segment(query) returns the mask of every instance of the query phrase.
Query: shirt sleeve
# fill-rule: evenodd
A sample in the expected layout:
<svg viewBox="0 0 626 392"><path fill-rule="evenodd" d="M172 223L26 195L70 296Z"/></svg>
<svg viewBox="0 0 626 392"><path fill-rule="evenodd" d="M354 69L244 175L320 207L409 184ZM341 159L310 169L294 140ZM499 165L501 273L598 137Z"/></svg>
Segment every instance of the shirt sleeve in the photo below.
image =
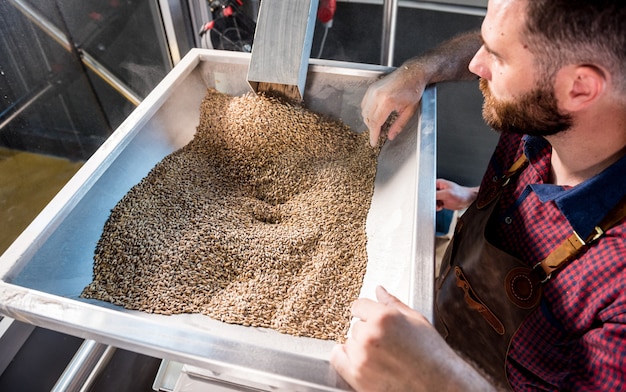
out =
<svg viewBox="0 0 626 392"><path fill-rule="evenodd" d="M572 371L569 379L566 383L568 390L591 391L613 391L622 390L626 384L626 314L621 314L613 320L606 322L600 327L588 332L581 340L576 353Z"/></svg>

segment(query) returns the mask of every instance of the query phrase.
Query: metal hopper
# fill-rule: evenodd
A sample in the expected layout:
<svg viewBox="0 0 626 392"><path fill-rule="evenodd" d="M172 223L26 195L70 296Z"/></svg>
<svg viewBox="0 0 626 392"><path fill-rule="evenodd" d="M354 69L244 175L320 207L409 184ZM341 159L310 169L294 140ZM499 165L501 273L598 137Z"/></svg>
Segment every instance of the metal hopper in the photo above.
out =
<svg viewBox="0 0 626 392"><path fill-rule="evenodd" d="M250 54L193 49L171 72L86 163L5 253L0 258L0 313L21 321L80 337L97 346L109 345L188 364L204 370L211 378L262 389L307 390L346 390L347 386L329 365L328 358L333 342L285 335L269 330L225 324L197 314L167 316L131 311L103 302L79 298L80 291L91 281L94 249L110 210L161 159L191 140L198 122L200 102L209 86L236 96L251 90L246 78ZM430 317L432 310L434 262L435 112L435 90L428 89L423 99L421 113L397 140L384 146L381 152L373 199L367 223L369 263L362 294L372 297L375 284L383 284L393 293ZM304 103L307 108L339 118L357 130L363 130L359 105L367 86L389 69L383 67L327 61L315 61L308 65Z"/></svg>

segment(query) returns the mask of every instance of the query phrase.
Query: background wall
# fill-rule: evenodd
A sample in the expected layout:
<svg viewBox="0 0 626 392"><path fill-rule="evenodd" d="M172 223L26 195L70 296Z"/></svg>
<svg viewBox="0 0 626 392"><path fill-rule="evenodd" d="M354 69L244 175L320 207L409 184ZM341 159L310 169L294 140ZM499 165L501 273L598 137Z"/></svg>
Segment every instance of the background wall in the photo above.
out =
<svg viewBox="0 0 626 392"><path fill-rule="evenodd" d="M128 115L136 107L87 65L86 59L91 59L136 94L140 99L146 96L171 68L160 19L153 1L147 0L82 1L76 0L34 1L22 0L7 0L0 3L0 145L8 148L53 155L78 160L86 160Z"/></svg>

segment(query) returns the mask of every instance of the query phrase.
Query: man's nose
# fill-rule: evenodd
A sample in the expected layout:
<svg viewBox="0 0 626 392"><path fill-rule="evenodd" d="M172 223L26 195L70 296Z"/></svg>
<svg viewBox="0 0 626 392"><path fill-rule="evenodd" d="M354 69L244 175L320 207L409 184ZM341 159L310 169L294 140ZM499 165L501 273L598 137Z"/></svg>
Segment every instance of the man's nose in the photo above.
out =
<svg viewBox="0 0 626 392"><path fill-rule="evenodd" d="M483 45L474 56L469 65L469 70L481 78L488 80L491 80L491 74L486 61L486 55L487 53Z"/></svg>

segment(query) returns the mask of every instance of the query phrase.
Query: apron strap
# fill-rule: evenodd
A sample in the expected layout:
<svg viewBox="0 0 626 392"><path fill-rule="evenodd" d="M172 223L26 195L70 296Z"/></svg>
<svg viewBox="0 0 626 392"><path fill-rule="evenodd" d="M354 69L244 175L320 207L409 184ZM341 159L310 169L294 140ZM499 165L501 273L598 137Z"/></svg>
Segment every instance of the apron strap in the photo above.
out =
<svg viewBox="0 0 626 392"><path fill-rule="evenodd" d="M510 183L512 179L523 171L528 164L528 160L525 154L523 153L511 166L504 175L498 178L495 178L493 183L490 184L480 191L476 203L476 207L480 210L486 207L499 197L504 187Z"/></svg>
<svg viewBox="0 0 626 392"><path fill-rule="evenodd" d="M545 275L542 280L543 284L551 278L551 274L563 267L591 244L604 235L607 230L614 226L626 217L626 197L624 197L603 219L595 228L593 233L584 240L575 231L567 238L543 260L535 265L533 269L538 270L540 266Z"/></svg>
<svg viewBox="0 0 626 392"><path fill-rule="evenodd" d="M512 165L508 170L506 174L505 173L506 182L510 181L511 178L520 172L526 167L528 163L528 159L524 153L522 153L522 154Z"/></svg>

